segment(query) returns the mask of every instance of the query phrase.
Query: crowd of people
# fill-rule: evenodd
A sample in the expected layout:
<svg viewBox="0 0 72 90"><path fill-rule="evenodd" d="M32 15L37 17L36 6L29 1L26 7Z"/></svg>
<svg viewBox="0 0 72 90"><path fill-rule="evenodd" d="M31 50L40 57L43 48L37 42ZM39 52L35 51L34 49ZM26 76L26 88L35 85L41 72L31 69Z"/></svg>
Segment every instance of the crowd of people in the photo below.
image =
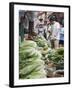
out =
<svg viewBox="0 0 72 90"><path fill-rule="evenodd" d="M44 21L41 17L39 20L39 22L36 26L36 31L38 34L39 35L43 35L51 46L51 48L55 48L56 49L60 47L63 47L64 45L64 22L62 19L61 22L59 22L56 20L56 16L52 16L48 18L48 21Z"/></svg>
<svg viewBox="0 0 72 90"><path fill-rule="evenodd" d="M36 34L37 35L43 35L46 39L50 45L52 49L53 48L56 49L60 47L63 47L64 45L64 19L62 19L59 23L57 20L55 15L50 15L52 16L49 16L47 20L45 20L42 18L38 19L38 21L34 29L34 31ZM23 41L24 39L24 34L28 34L29 32L29 22L30 22L27 16L27 14L26 12L24 16L20 18L19 28L19 32L20 40Z"/></svg>

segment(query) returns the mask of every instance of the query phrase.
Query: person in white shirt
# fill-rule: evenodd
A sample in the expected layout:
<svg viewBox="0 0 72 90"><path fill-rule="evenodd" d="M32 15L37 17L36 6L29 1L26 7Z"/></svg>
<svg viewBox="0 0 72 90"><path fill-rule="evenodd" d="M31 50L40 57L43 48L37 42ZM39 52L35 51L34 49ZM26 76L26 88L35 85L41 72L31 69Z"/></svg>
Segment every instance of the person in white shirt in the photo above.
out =
<svg viewBox="0 0 72 90"><path fill-rule="evenodd" d="M50 35L51 39L51 47L56 49L59 48L59 44L60 34L60 26L59 22L56 21L56 17L55 16L51 16L49 19L51 24L51 31L50 29L51 37Z"/></svg>
<svg viewBox="0 0 72 90"><path fill-rule="evenodd" d="M40 36L44 36L46 38L47 27L45 22L44 24L44 22L42 18L40 18L39 21L36 26L36 33Z"/></svg>

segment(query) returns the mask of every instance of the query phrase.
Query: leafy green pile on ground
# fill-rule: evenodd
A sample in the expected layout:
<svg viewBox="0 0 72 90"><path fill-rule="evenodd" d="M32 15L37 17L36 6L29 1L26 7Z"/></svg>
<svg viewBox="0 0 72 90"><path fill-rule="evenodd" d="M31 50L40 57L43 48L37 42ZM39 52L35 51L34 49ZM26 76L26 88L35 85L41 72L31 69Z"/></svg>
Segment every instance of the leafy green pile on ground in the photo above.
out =
<svg viewBox="0 0 72 90"><path fill-rule="evenodd" d="M44 61L41 60L42 55L41 54L37 49L37 44L33 41L29 40L25 40L27 41L22 42L19 48L19 78L22 79L31 79L35 78L33 79L38 78L45 78L46 76L46 74L44 68Z"/></svg>
<svg viewBox="0 0 72 90"><path fill-rule="evenodd" d="M40 51L42 55L42 59L45 60L46 60L48 53L47 55L48 51L48 46L49 48L47 40L42 36L38 36L33 40L37 43L38 47L39 52Z"/></svg>
<svg viewBox="0 0 72 90"><path fill-rule="evenodd" d="M61 48L57 49L48 51L48 59L54 62L54 63L58 63L57 64L62 62L63 64L64 60L64 48Z"/></svg>
<svg viewBox="0 0 72 90"><path fill-rule="evenodd" d="M61 48L52 50L52 48L49 52L48 50L48 60L53 62L53 63L57 65L57 67L55 68L60 69L64 69L64 48L63 47Z"/></svg>

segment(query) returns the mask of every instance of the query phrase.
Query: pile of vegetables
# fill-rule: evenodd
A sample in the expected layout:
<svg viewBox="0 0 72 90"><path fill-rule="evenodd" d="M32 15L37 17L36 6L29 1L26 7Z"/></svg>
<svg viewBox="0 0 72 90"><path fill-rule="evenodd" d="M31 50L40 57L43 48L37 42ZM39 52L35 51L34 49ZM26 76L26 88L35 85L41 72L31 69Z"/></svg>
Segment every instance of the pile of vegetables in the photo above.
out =
<svg viewBox="0 0 72 90"><path fill-rule="evenodd" d="M42 36L36 36L34 39L34 41L30 40L25 40L25 41L20 43L19 52L19 78L22 79L33 79L38 78L36 79L41 78L46 78L48 75L48 78L50 74L50 76L52 75L54 71L59 70L64 69L64 48L55 49L51 49L48 44L47 40ZM55 67L55 70L54 69Z"/></svg>
<svg viewBox="0 0 72 90"><path fill-rule="evenodd" d="M37 50L37 46L36 42L30 40L26 40L20 44L19 51L19 78L22 79L29 79L42 78L46 78L46 73L44 69L44 62L45 61L41 60L42 55L41 55L40 51Z"/></svg>
<svg viewBox="0 0 72 90"><path fill-rule="evenodd" d="M42 36L38 36L33 40L37 43L39 51L41 51L43 61L44 60L46 60L48 53L47 55L48 51L48 43L46 39Z"/></svg>
<svg viewBox="0 0 72 90"><path fill-rule="evenodd" d="M38 46L40 47L47 48L48 47L47 40L43 37L45 36L40 35L42 36L37 35L39 36L35 36L37 37L34 39Z"/></svg>
<svg viewBox="0 0 72 90"><path fill-rule="evenodd" d="M59 65L63 67L62 68L64 67L64 48L63 47L58 49L52 50L52 48L49 52L48 50L48 57L49 61L52 61L53 63L58 65L59 67Z"/></svg>

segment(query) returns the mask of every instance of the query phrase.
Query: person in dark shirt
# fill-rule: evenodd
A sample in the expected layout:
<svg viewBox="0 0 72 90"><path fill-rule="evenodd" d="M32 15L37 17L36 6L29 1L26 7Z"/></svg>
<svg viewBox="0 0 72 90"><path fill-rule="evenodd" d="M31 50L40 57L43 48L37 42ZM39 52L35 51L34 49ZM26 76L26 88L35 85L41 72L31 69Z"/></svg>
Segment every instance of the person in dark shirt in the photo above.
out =
<svg viewBox="0 0 72 90"><path fill-rule="evenodd" d="M23 16L21 16L19 24L19 33L20 41L21 43L24 39L24 32L23 21Z"/></svg>
<svg viewBox="0 0 72 90"><path fill-rule="evenodd" d="M59 46L62 47L64 46L64 21L62 20L60 24L61 28L60 29L60 35Z"/></svg>

